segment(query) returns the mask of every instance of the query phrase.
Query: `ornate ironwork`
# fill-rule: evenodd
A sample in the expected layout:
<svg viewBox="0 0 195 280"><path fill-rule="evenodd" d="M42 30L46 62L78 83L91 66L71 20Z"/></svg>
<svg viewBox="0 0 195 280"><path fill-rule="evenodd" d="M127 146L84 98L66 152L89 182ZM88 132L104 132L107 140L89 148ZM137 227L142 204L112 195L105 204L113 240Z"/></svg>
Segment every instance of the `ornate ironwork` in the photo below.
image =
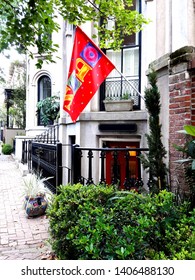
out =
<svg viewBox="0 0 195 280"><path fill-rule="evenodd" d="M72 184L80 182L80 183L84 184L84 180L88 186L88 184L94 184L93 170L92 165L95 151L99 152L100 162L99 171L100 169L100 184L106 184L105 164L106 154L112 153L113 160L112 167L111 184L118 186L123 186L125 190L129 190L133 189L140 193L143 186L143 182L140 171L140 166L137 166L138 170L138 178L130 174L130 170L129 163L130 156L129 151L136 151L137 157L143 151L148 151L148 149L136 148L133 149L131 148L83 148L73 144L72 172L74 174L73 179L71 182ZM125 178L124 182L120 182L119 170L118 161L120 153L126 153L124 159L126 163ZM81 157L83 157L82 152L87 151L88 152L87 156L88 160L88 179L84 178L81 173L82 167ZM141 163L138 161L138 165Z"/></svg>
<svg viewBox="0 0 195 280"><path fill-rule="evenodd" d="M111 78L107 78L105 84L105 91L106 93L105 98L119 99L123 98L124 95L132 98L133 100L134 98L134 105L139 105L139 96L137 92L134 89L124 78L112 77ZM126 77L129 82L133 84L134 87L138 90L139 90L139 79L135 77Z"/></svg>
<svg viewBox="0 0 195 280"><path fill-rule="evenodd" d="M88 179L86 184L88 185L93 184L94 184L92 176L92 163L93 153L91 149L90 149L88 153L89 162L88 169Z"/></svg>
<svg viewBox="0 0 195 280"><path fill-rule="evenodd" d="M106 185L104 184L106 184L105 173L104 175L105 167L105 159L106 155L105 151L101 151L100 153L101 165L101 173L100 184Z"/></svg>

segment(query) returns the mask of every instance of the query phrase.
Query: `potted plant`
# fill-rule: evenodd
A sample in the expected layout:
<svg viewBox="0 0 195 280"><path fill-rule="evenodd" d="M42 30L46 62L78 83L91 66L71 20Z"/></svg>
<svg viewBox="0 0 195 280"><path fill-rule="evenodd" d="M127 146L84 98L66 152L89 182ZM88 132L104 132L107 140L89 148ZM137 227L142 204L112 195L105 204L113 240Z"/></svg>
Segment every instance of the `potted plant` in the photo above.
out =
<svg viewBox="0 0 195 280"><path fill-rule="evenodd" d="M108 112L116 112L129 111L133 110L133 107L134 101L128 93L124 93L121 97L105 97L107 98L103 101L105 106L105 110Z"/></svg>
<svg viewBox="0 0 195 280"><path fill-rule="evenodd" d="M24 204L24 208L28 217L36 217L44 214L47 208L48 204L48 198L45 194L51 195L50 191L46 191L46 189L44 186L44 182L48 180L53 177L43 178L41 178L41 175L37 175L33 173L32 174L28 174L24 179L24 193L25 199Z"/></svg>
<svg viewBox="0 0 195 280"><path fill-rule="evenodd" d="M55 95L54 96L48 97L42 100L37 103L37 113L40 113L41 121L45 127L46 126L55 123L53 122L59 118L60 103L59 98L59 97Z"/></svg>

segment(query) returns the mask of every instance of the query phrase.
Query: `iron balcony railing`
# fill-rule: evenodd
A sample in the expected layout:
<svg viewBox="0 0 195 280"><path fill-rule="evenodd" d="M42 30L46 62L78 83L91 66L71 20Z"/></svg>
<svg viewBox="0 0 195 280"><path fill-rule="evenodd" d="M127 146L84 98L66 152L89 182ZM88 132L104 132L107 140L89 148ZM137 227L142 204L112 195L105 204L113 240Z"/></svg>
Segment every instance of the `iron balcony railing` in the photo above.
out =
<svg viewBox="0 0 195 280"><path fill-rule="evenodd" d="M128 76L126 77L127 81L122 77L110 77L106 79L105 83L103 83L100 89L100 111L104 111L105 109L103 101L106 99L119 100L124 98L125 97L126 99L129 98L133 99L134 103L134 109L139 110L140 108L141 101L140 99L140 95L137 93L141 90L139 89L140 85L140 81L138 76ZM132 84L133 86L130 85Z"/></svg>
<svg viewBox="0 0 195 280"><path fill-rule="evenodd" d="M134 104L138 106L139 104L139 96L137 92L135 91L134 86L139 92L139 81L138 77L133 77L127 76L126 79L128 80L126 80L122 77L115 77L107 78L106 83L105 81L106 93L105 98L117 99L121 99L125 96L134 99ZM133 86L132 88L131 83ZM129 81L130 83L127 82Z"/></svg>

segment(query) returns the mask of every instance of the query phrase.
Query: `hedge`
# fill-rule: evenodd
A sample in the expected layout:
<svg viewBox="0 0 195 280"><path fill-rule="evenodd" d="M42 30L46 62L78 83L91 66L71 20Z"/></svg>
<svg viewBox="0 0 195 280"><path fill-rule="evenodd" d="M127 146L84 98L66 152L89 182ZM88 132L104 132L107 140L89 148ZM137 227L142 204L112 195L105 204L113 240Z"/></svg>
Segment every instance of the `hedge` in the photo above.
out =
<svg viewBox="0 0 195 280"><path fill-rule="evenodd" d="M13 147L9 144L3 144L2 147L2 153L6 155L10 155L13 151Z"/></svg>
<svg viewBox="0 0 195 280"><path fill-rule="evenodd" d="M71 186L61 186L59 195L54 196L53 200L47 211L50 227L50 242L54 251L59 259L63 259L108 260L112 259L119 260L140 260L149 259L153 260L170 259L172 260L195 259L195 211L188 213L187 202L176 206L173 193L162 191L157 195L153 196L149 195L144 195L133 192L116 191L113 186L83 186L78 184Z"/></svg>

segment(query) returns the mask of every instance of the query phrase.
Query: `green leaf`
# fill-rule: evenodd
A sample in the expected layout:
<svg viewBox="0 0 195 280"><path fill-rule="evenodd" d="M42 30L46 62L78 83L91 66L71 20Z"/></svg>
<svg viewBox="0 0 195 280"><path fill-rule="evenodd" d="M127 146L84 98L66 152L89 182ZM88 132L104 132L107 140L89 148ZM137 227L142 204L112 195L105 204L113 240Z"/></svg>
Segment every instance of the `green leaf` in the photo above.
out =
<svg viewBox="0 0 195 280"><path fill-rule="evenodd" d="M193 160L192 163L192 170L195 170L195 160Z"/></svg>
<svg viewBox="0 0 195 280"><path fill-rule="evenodd" d="M195 136L195 126L189 125L184 125L184 129L187 133L188 134L192 136Z"/></svg>

